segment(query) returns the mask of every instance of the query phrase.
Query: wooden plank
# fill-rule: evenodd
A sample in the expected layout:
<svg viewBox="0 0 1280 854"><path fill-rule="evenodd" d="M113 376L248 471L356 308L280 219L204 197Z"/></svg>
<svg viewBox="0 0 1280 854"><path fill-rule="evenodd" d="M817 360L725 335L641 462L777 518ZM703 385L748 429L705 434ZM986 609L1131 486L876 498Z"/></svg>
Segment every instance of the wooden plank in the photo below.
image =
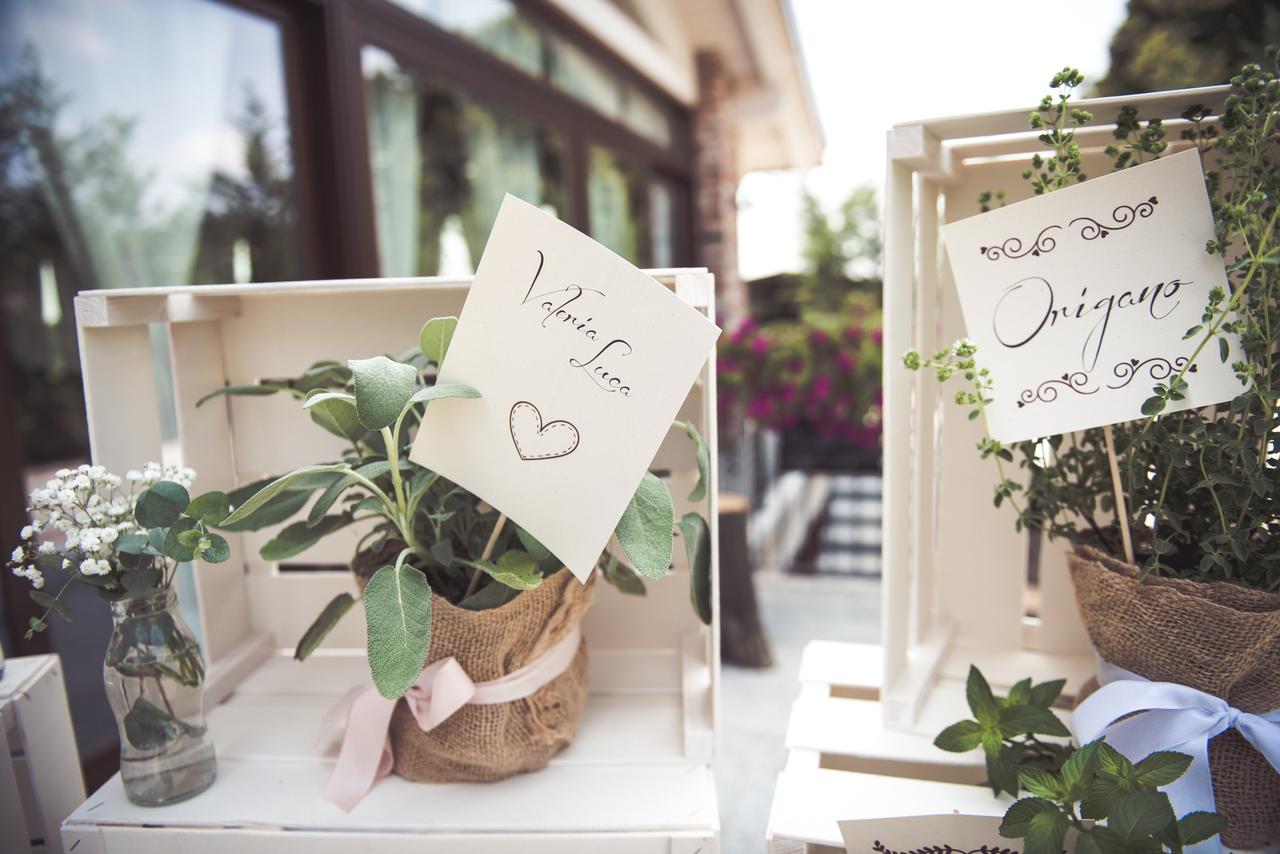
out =
<svg viewBox="0 0 1280 854"><path fill-rule="evenodd" d="M68 818L67 827L120 826L173 828L276 828L289 831L362 832L366 834L540 834L682 832L712 834L719 828L713 777L708 765L685 763L617 764L554 764L536 773L519 775L495 783L417 784L393 775L380 782L352 812L346 813L321 798L332 764L318 761L261 762L231 759L219 762L217 782L199 798L163 807L137 807L127 800L117 774Z"/></svg>
<svg viewBox="0 0 1280 854"><path fill-rule="evenodd" d="M177 444L181 462L197 471L196 495L215 490L229 492L237 487L232 431L226 399L216 399L197 409L196 402L213 389L223 386L226 377L220 321L202 321L168 325L168 335L178 436ZM242 538L238 535L227 535L231 557L221 566L195 561L192 568L200 619L200 630L205 656L212 665L227 655L251 633Z"/></svg>
<svg viewBox="0 0 1280 854"><path fill-rule="evenodd" d="M140 468L145 462L162 460L159 416L152 353L148 327L144 325L103 328L78 326L79 344L91 457L93 461L118 474Z"/></svg>
<svg viewBox="0 0 1280 854"><path fill-rule="evenodd" d="M282 832L272 828L240 829L69 825L62 831L67 848L76 845L76 854L207 854L222 854L233 849L238 854L345 854L368 851L375 840L369 832ZM384 833L376 836L377 851L381 854L564 854L674 854L715 854L715 834L704 832L638 832L634 833L463 834Z"/></svg>
<svg viewBox="0 0 1280 854"><path fill-rule="evenodd" d="M985 787L907 779L819 768L810 770L788 769L780 773L775 791L767 833L770 844L786 841L843 848L837 821L857 819L957 813L1001 816L1012 801L1006 796L996 800Z"/></svg>
<svg viewBox="0 0 1280 854"><path fill-rule="evenodd" d="M938 528L937 471L936 459L940 451L938 409L948 402L941 386L927 371L916 372L913 434L915 439L913 481L912 546L911 640L915 644L928 635L936 618L935 585ZM923 353L933 352L948 343L940 340L940 275L941 254L938 207L941 193L936 182L921 179L919 189L917 235L915 341ZM906 371L896 360L888 360L893 370Z"/></svg>
<svg viewBox="0 0 1280 854"><path fill-rule="evenodd" d="M829 685L832 696L872 700L878 698L882 677L883 660L879 644L859 644L816 640L809 643L804 649L799 670L800 683L813 683Z"/></svg>
<svg viewBox="0 0 1280 854"><path fill-rule="evenodd" d="M40 850L60 852L58 826L84 799L84 788L60 663L56 654L8 660L0 689L0 703L6 706L6 718L12 716L13 730L9 737L16 737L22 769L12 768L14 783L19 791L29 784L30 809L26 811L26 825L32 839L44 839L47 847ZM3 791L0 798L18 800L17 791ZM6 745L6 754L13 755L11 747Z"/></svg>

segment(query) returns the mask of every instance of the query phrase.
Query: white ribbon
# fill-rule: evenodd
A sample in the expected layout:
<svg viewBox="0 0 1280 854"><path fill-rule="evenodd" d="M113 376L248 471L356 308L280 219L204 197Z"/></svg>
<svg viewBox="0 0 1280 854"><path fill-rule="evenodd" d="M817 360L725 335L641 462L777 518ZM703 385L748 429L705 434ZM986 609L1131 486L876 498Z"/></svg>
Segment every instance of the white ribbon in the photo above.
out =
<svg viewBox="0 0 1280 854"><path fill-rule="evenodd" d="M1178 683L1155 682L1099 659L1099 689L1078 706L1072 717L1072 727L1080 745L1105 735L1107 743L1135 763L1155 751L1169 750L1191 755L1192 761L1185 775L1163 788L1178 818L1192 811L1215 811L1215 803L1208 753L1209 740L1234 727L1280 774L1280 709L1260 715L1243 712L1215 696ZM1184 849L1192 854L1221 854L1223 846L1219 835Z"/></svg>

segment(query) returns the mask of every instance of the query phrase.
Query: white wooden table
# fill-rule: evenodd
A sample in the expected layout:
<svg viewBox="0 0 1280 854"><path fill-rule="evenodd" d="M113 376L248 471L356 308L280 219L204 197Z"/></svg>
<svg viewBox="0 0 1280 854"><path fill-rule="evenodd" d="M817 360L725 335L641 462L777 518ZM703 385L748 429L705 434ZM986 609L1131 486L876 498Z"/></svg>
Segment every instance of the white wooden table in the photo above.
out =
<svg viewBox="0 0 1280 854"><path fill-rule="evenodd" d="M62 852L58 827L84 798L84 788L60 660L55 654L7 659L0 683L0 726L4 749L0 751L0 852Z"/></svg>

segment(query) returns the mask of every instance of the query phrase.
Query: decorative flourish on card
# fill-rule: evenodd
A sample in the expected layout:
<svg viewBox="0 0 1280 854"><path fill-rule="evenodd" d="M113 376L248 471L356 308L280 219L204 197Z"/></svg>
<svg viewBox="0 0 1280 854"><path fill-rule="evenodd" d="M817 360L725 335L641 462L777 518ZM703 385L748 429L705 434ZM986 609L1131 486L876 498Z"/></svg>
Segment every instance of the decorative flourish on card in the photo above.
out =
<svg viewBox="0 0 1280 854"><path fill-rule="evenodd" d="M1060 376L1043 381L1034 389L1026 389L1021 392L1017 404L1019 408L1038 402L1051 403L1059 398L1059 388L1085 395L1096 393L1097 388L1090 389L1086 388L1089 384L1089 375L1083 371L1066 372Z"/></svg>
<svg viewBox="0 0 1280 854"><path fill-rule="evenodd" d="M1119 205L1112 210L1110 222L1102 222L1090 216L1075 217L1068 224L1069 228L1080 225L1079 236L1085 240L1105 238L1113 231L1123 230L1139 220L1150 217L1159 203L1157 196L1153 195L1145 201L1132 205ZM1029 255L1035 257L1052 252L1058 243L1049 233L1056 230L1061 230L1064 226L1053 224L1042 229L1030 246L1024 247L1022 240L1016 236L1007 238L999 244L980 247L980 253L990 260L995 261L1005 258L1014 259Z"/></svg>
<svg viewBox="0 0 1280 854"><path fill-rule="evenodd" d="M1107 237L1110 232L1126 229L1138 220L1150 217L1158 203L1158 197L1154 195L1147 200L1136 205L1120 205L1113 209L1110 223L1102 223L1091 217L1077 217L1069 223L1073 226L1083 222L1080 235L1084 240L1091 240Z"/></svg>
<svg viewBox="0 0 1280 854"><path fill-rule="evenodd" d="M580 436L576 426L565 420L554 420L544 424L542 415L535 405L526 401L519 401L513 405L509 415L510 432L514 445L521 460L528 461L560 458L570 454L579 446Z"/></svg>
<svg viewBox="0 0 1280 854"><path fill-rule="evenodd" d="M1055 238L1048 236L1050 231L1061 230L1062 226L1054 224L1043 228L1029 247L1024 248L1021 239L1015 236L1006 239L998 245L980 247L980 252L990 260L999 260L1003 257L1013 259L1023 257L1027 255L1037 256L1052 251L1056 246Z"/></svg>
<svg viewBox="0 0 1280 854"><path fill-rule="evenodd" d="M1004 847L984 845L974 849L958 848L946 843L938 844L931 844L920 848L901 850L890 849L877 839L873 844L873 850L879 854L1020 854L1019 850Z"/></svg>
<svg viewBox="0 0 1280 854"><path fill-rule="evenodd" d="M1109 389L1120 389L1126 386L1140 373L1145 369L1152 380L1165 380L1175 372L1180 371L1188 364L1188 357L1178 357L1171 361L1165 358L1157 356L1142 360L1135 358L1117 364L1113 369L1113 373L1120 382L1116 384L1108 384ZM1192 373L1197 372L1197 366L1193 364L1186 370Z"/></svg>

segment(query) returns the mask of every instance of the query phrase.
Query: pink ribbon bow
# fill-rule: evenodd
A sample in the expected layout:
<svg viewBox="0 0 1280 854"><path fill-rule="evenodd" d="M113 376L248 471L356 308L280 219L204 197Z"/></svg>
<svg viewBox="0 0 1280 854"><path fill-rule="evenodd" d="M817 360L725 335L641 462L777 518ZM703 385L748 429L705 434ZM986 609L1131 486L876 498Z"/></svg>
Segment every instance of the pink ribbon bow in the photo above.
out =
<svg viewBox="0 0 1280 854"><path fill-rule="evenodd" d="M581 639L580 628L575 625L564 637L537 659L501 678L487 682L473 683L456 659L449 657L430 663L403 698L422 731L426 732L438 726L465 705L506 703L531 696L567 669L574 659ZM385 698L371 685L353 687L326 716L324 722L325 729L346 727L337 764L326 788L325 797L345 811L353 809L378 781L390 773L393 763L389 730L392 714L398 701Z"/></svg>

